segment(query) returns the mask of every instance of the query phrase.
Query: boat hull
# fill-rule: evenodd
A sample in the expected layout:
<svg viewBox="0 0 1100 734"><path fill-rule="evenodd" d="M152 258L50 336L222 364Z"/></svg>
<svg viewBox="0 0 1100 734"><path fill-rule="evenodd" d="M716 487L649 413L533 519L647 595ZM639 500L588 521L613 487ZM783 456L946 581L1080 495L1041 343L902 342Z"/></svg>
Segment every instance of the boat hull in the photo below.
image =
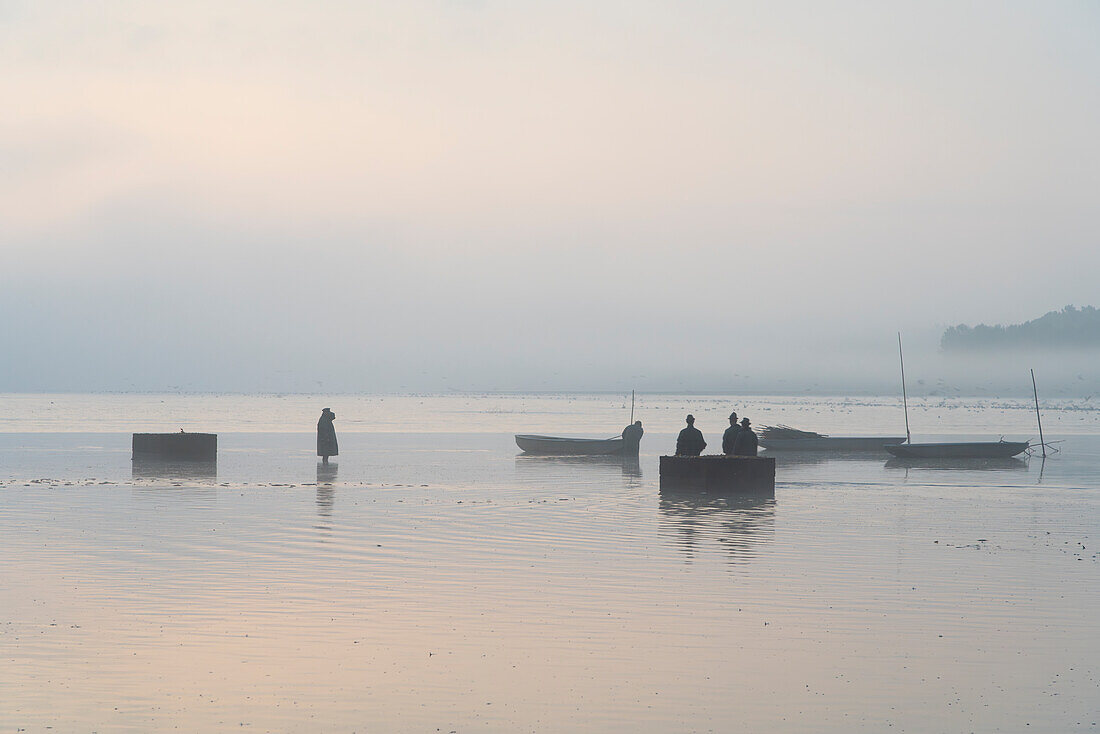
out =
<svg viewBox="0 0 1100 734"><path fill-rule="evenodd" d="M624 453L626 442L623 438L598 439L570 438L520 434L515 436L516 443L523 451L530 454L560 456L582 456L619 455Z"/></svg>
<svg viewBox="0 0 1100 734"><path fill-rule="evenodd" d="M801 438L799 439L769 439L761 438L759 442L761 446L771 451L881 451L886 445L902 443L906 437L837 437Z"/></svg>
<svg viewBox="0 0 1100 734"><path fill-rule="evenodd" d="M1026 442L1016 442L999 441L995 442L966 442L901 444L884 446L887 451L894 456L913 459L978 458L1007 458L1015 456L1026 450L1030 444Z"/></svg>

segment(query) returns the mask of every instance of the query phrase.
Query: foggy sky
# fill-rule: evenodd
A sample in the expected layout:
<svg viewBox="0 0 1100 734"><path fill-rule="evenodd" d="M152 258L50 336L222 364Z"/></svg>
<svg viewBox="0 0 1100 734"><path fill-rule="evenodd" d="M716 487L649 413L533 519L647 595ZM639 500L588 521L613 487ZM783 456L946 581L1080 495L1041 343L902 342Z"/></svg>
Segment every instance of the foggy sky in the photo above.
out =
<svg viewBox="0 0 1100 734"><path fill-rule="evenodd" d="M1100 304L1097 192L1100 188L1100 7L1092 2L733 3L729 2L440 2L0 3L0 391L132 390L349 391L470 389L889 390L896 388L896 331L907 334L907 360L929 380L974 369L946 366L935 349L946 325L1020 322L1069 304ZM1033 363L998 364L1009 384ZM1051 360L1068 380L1090 367Z"/></svg>

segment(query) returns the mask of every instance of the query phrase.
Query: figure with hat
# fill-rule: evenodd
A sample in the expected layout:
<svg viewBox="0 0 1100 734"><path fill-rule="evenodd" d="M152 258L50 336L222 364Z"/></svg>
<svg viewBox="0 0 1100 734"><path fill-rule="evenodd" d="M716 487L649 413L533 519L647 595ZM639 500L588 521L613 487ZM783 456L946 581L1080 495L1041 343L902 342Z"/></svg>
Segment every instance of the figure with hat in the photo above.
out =
<svg viewBox="0 0 1100 734"><path fill-rule="evenodd" d="M323 410L317 425L317 455L322 457L322 462L327 465L329 457L338 455L338 443L333 423L336 417L329 407Z"/></svg>
<svg viewBox="0 0 1100 734"><path fill-rule="evenodd" d="M707 445L700 431L694 427L694 416L689 414L686 418L687 425L678 435L676 447L676 455L687 456L699 456Z"/></svg>
<svg viewBox="0 0 1100 734"><path fill-rule="evenodd" d="M722 447L724 455L733 455L736 442L737 436L741 429L738 423L737 412L731 412L729 419L730 425L725 431L723 435Z"/></svg>
<svg viewBox="0 0 1100 734"><path fill-rule="evenodd" d="M735 442L733 451L734 455L743 456L757 456L758 452L758 437L751 428L751 424L748 418L744 418L741 422L741 426Z"/></svg>

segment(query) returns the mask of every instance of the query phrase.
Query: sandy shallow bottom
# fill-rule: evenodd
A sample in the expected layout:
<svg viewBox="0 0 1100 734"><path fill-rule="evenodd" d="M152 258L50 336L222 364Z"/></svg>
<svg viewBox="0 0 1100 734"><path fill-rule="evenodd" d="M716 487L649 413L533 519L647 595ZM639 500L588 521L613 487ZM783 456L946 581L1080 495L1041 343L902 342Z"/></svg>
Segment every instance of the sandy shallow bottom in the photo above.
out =
<svg viewBox="0 0 1100 734"><path fill-rule="evenodd" d="M775 498L726 500L661 492L655 463L671 432L648 433L640 462L519 458L509 433L343 433L336 466L320 467L310 450L311 434L223 433L215 472L164 477L131 468L127 433L0 434L0 730L55 731L564 731L1097 731L1100 718L1100 517L1100 436L1070 435L1055 459L981 466L896 464L878 456L781 456Z"/></svg>

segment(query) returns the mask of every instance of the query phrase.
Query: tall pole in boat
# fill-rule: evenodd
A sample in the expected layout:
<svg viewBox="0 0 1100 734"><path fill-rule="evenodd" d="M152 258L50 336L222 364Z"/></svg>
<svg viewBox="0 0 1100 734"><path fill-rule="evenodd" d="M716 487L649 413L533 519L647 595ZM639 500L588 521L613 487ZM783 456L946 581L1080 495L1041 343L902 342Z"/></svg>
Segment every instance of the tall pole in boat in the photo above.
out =
<svg viewBox="0 0 1100 734"><path fill-rule="evenodd" d="M911 443L911 435L908 421L907 406L907 396L905 380L904 365L904 360L902 346L902 340L900 332L898 332L899 352L899 356L901 368L901 376L903 392L903 404L905 416L906 436L906 443Z"/></svg>
<svg viewBox="0 0 1100 734"><path fill-rule="evenodd" d="M1046 454L1045 442L1043 436L1039 406L1037 395L1037 390L1035 377L1033 368L1031 370L1031 375L1033 383L1033 392L1037 419L1041 445L1042 445L1042 455L1045 460Z"/></svg>
<svg viewBox="0 0 1100 734"><path fill-rule="evenodd" d="M632 390L631 414L630 419L630 424L633 425L634 421L635 394L635 390Z"/></svg>

